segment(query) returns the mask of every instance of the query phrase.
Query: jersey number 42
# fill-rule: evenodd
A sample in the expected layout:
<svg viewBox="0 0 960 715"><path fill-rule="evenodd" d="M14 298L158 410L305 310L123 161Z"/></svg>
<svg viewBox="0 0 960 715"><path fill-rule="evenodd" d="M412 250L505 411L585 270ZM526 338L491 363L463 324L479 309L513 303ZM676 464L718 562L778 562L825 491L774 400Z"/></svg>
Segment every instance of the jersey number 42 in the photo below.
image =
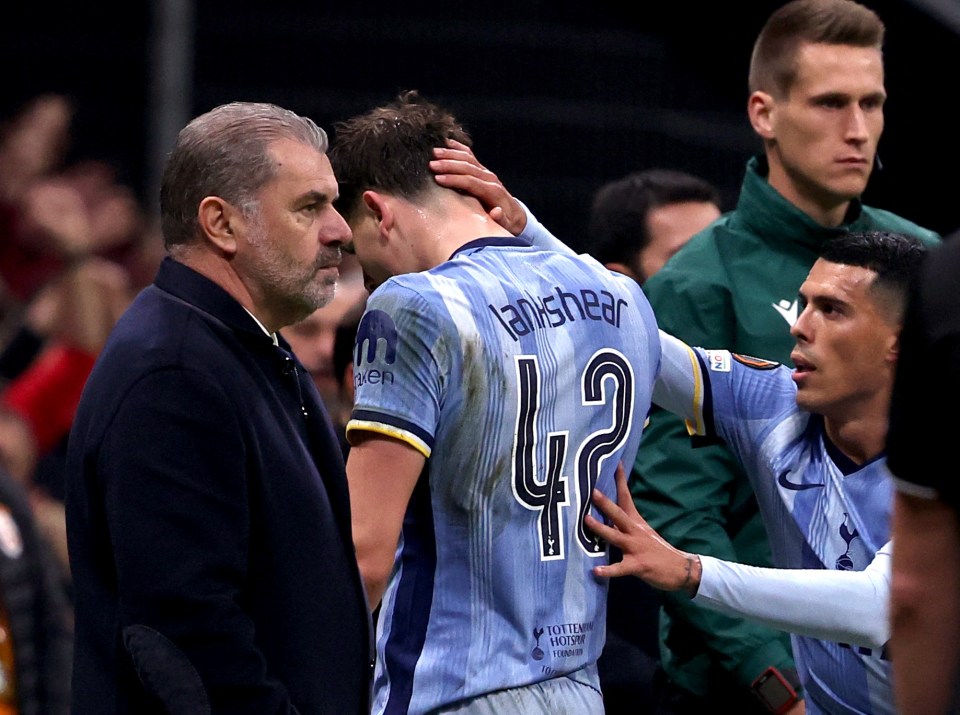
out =
<svg viewBox="0 0 960 715"><path fill-rule="evenodd" d="M537 428L538 416L541 410L541 373L537 355L520 355L515 360L518 388L518 406L513 455L513 492L516 499L525 507L538 513L540 560L565 559L564 509L571 505L568 475L564 473L570 430L559 430L540 434ZM632 425L634 400L634 377L631 365L622 353L610 348L595 352L580 375L582 410L601 409L609 412L609 425L588 434L575 448L574 473L576 519L573 531L576 543L588 556L598 557L606 553L605 543L585 527L584 518L590 508L590 497L605 460L620 449L628 437ZM536 454L540 439L546 441L546 463L538 468ZM569 421L587 420L587 415L577 413L566 417Z"/></svg>

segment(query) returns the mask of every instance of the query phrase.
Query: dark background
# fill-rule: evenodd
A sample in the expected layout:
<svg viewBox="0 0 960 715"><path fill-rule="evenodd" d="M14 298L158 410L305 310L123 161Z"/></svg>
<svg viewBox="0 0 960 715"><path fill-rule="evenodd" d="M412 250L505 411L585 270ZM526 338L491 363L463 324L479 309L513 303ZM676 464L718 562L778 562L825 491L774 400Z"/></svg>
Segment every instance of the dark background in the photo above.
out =
<svg viewBox="0 0 960 715"><path fill-rule="evenodd" d="M782 2L607 2L524 0L463 3L403 0L354 3L203 0L179 5L191 9L192 24L171 34L188 49L188 72L158 80L155 46L158 28L165 24L164 2L73 3L57 2L20 2L4 11L0 41L0 65L5 71L1 111L6 118L26 99L42 91L67 92L77 103L72 158L107 158L153 212L157 168L172 139L157 133L156 120L173 96L183 105L176 126L219 103L238 99L273 101L312 117L330 132L334 122L392 98L399 90L413 88L453 109L473 135L478 156L564 240L578 244L592 193L604 182L645 167L684 168L718 185L729 209L734 203L747 157L761 148L746 119L746 79L751 45L765 18ZM885 167L872 181L865 199L946 234L960 227L955 173L960 157L960 130L953 107L960 59L960 35L915 0L876 0L867 3L886 21L887 125L879 150ZM164 89L167 100L154 99Z"/></svg>

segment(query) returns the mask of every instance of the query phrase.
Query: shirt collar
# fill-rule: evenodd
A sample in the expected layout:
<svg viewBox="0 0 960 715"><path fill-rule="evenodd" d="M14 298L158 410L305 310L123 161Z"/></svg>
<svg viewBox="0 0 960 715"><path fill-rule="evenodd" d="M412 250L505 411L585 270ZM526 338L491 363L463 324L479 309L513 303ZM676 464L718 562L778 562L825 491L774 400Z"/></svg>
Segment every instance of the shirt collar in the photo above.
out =
<svg viewBox="0 0 960 715"><path fill-rule="evenodd" d="M276 332L272 332L268 331L264 325L259 320L254 314L245 307L241 306L250 316L257 324L263 331L268 337L270 337L274 345L275 346L279 347L279 343Z"/></svg>
<svg viewBox="0 0 960 715"><path fill-rule="evenodd" d="M476 250L491 246L511 246L530 247L531 243L524 239L517 237L482 237L470 241L461 246L451 255L451 259L463 252L470 250Z"/></svg>

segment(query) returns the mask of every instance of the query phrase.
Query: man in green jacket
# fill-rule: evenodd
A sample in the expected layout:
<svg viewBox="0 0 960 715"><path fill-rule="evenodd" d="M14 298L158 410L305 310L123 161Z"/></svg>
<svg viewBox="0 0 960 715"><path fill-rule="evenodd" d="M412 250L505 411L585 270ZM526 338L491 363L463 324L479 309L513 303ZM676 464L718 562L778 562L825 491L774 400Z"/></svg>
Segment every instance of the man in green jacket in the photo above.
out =
<svg viewBox="0 0 960 715"><path fill-rule="evenodd" d="M798 315L797 291L824 242L849 230L887 230L911 234L931 244L940 241L938 235L891 213L862 205L860 198L877 161L876 152L884 121L883 23L872 11L849 0L795 0L775 11L756 40L750 67L748 113L752 126L763 141L764 155L750 159L736 208L691 239L644 287L662 329L692 345L716 347L790 364L792 341L789 330ZM749 483L730 451L719 445L691 449L691 440L681 420L659 409L652 414L632 475L631 488L639 511L666 540L684 550L748 564L769 565L769 546ZM718 702L736 706L736 712L750 712L760 702L750 694L753 683L772 666L789 682L795 678L787 636L740 619L695 608L686 598L671 594L666 600L661 627L661 656L669 679L667 712L696 712Z"/></svg>

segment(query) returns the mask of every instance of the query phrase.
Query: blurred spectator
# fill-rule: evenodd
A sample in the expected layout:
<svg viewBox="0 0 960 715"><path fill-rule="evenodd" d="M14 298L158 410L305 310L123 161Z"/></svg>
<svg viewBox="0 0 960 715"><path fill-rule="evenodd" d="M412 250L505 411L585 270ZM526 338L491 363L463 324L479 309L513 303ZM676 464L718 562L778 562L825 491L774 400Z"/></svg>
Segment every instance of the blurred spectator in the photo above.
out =
<svg viewBox="0 0 960 715"><path fill-rule="evenodd" d="M56 272L59 267L59 260L42 241L33 240L26 216L29 192L38 182L61 168L70 142L70 125L73 115L73 107L65 97L57 95L43 95L30 100L10 119L0 125L0 302L3 306L0 317L5 317L17 304L27 300L32 290Z"/></svg>
<svg viewBox="0 0 960 715"><path fill-rule="evenodd" d="M13 477L0 466L0 712L4 715L66 715L69 711L72 652L72 612L69 598L49 546L38 530L27 494Z"/></svg>
<svg viewBox="0 0 960 715"><path fill-rule="evenodd" d="M349 452L350 448L345 431L352 409L355 391L354 374L354 347L363 305L360 305L361 310L350 313L336 326L332 358L334 373L338 391L338 400L339 412L331 414L345 459Z"/></svg>
<svg viewBox="0 0 960 715"><path fill-rule="evenodd" d="M63 275L65 271L86 257L95 256L111 260L136 273L137 283L146 284L152 278L154 265L146 277L140 275L140 263L150 236L145 215L131 189L118 181L115 170L106 162L90 160L66 166L66 151L70 144L70 124L74 109L67 98L57 95L43 95L27 103L17 115L0 127L0 314L4 320L3 343L21 326L22 312L43 288Z"/></svg>
<svg viewBox="0 0 960 715"><path fill-rule="evenodd" d="M53 94L35 97L0 128L0 413L0 458L30 495L40 531L49 539L68 577L63 509L62 453L85 380L113 324L139 288L149 282L159 262L160 244L131 189L118 182L114 169L105 162L91 160L67 164L74 107L67 97Z"/></svg>
<svg viewBox="0 0 960 715"><path fill-rule="evenodd" d="M657 271L695 234L721 215L719 191L707 181L685 172L663 169L652 169L633 173L603 185L595 194L591 206L585 251L609 268L630 276L642 284Z"/></svg>
<svg viewBox="0 0 960 715"><path fill-rule="evenodd" d="M132 290L128 273L117 264L96 257L83 260L43 288L25 312L18 340L37 347L36 355L17 355L17 348L9 349L0 363L8 368L10 379L0 392L0 458L30 493L40 530L50 540L66 576L68 571L63 504L62 463L63 451L83 386L111 327L131 299Z"/></svg>

